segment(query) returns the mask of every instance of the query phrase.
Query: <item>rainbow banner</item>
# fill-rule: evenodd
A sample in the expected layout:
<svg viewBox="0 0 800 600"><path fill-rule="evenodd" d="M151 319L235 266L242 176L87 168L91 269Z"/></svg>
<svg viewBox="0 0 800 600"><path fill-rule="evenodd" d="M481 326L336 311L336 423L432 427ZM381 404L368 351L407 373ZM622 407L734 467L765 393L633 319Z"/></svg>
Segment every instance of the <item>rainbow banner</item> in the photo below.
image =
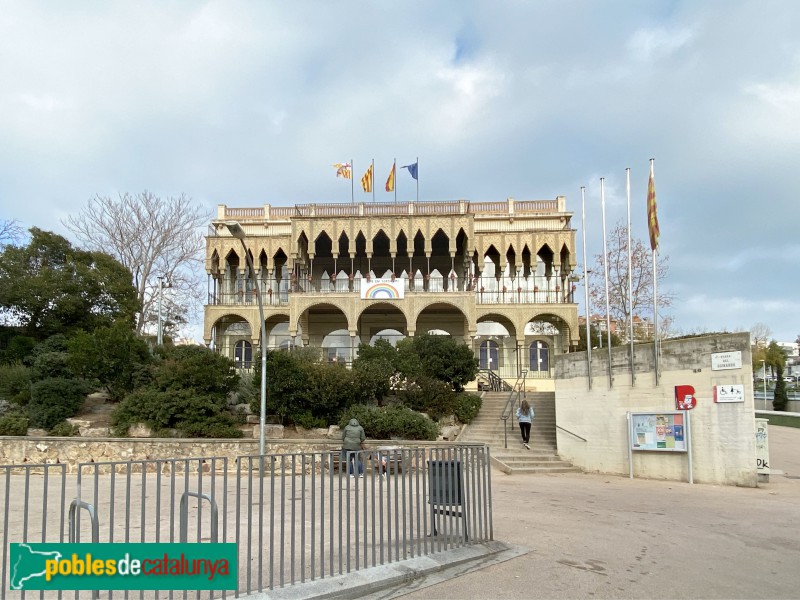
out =
<svg viewBox="0 0 800 600"><path fill-rule="evenodd" d="M382 300L395 300L404 298L404 279L374 279L370 281L362 280L361 287L361 299Z"/></svg>

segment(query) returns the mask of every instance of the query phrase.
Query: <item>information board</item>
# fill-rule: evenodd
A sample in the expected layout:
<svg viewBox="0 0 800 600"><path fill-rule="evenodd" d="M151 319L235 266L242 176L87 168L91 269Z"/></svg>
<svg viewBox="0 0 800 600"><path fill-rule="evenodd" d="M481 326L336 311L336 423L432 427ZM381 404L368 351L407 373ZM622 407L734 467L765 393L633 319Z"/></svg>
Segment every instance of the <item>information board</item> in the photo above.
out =
<svg viewBox="0 0 800 600"><path fill-rule="evenodd" d="M630 413L630 430L631 450L638 451L687 452L688 447L686 438L685 419L685 413L676 411L677 412L651 413Z"/></svg>

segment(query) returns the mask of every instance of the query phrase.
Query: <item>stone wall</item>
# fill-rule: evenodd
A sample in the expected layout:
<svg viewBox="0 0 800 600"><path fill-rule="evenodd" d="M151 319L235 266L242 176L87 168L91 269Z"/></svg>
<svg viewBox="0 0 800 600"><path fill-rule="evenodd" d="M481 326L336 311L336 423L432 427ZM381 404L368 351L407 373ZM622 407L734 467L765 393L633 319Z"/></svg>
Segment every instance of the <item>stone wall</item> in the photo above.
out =
<svg viewBox="0 0 800 600"><path fill-rule="evenodd" d="M697 337L685 340L668 340L661 344L661 374L659 384L655 385L653 344L635 345L635 383L631 384L630 347L612 348L613 381L609 386L607 349L592 352L592 390L589 385L586 352L573 353L555 357L557 436L559 455L588 471L622 474L629 474L627 412L675 411L675 385L694 386L697 405L691 412L692 471L694 482L747 486L756 486L755 429L753 386L749 333ZM687 455L683 453L633 452L633 472L636 477L688 481ZM745 399L743 403L714 403L713 386L723 384L744 384ZM742 368L711 371L711 353L741 351Z"/></svg>
<svg viewBox="0 0 800 600"><path fill-rule="evenodd" d="M234 459L241 456L258 455L259 441L248 439L200 439L114 438L0 437L0 465L31 463L66 463L71 473L79 463L191 458L224 457L229 459L229 469L235 469ZM341 447L341 440L310 438L306 439L292 439L266 440L265 454L301 453L338 451ZM386 446L421 447L431 448L442 447L452 447L453 442L428 442L373 440L366 443L367 448Z"/></svg>

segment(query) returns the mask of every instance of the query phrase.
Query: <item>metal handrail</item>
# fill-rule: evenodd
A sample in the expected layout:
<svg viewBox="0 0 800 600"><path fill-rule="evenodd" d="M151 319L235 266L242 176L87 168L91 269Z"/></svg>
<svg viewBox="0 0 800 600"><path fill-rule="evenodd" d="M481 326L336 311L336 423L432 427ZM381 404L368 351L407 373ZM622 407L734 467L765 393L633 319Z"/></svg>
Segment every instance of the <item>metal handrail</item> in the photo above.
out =
<svg viewBox="0 0 800 600"><path fill-rule="evenodd" d="M557 425L556 424L556 429L560 430L581 440L584 442L588 442L588 440L578 435L573 432L566 429Z"/></svg>
<svg viewBox="0 0 800 600"><path fill-rule="evenodd" d="M491 391L510 391L513 389L505 380L500 377L493 371L489 369L482 369L478 373L479 377L483 377L488 380Z"/></svg>
<svg viewBox="0 0 800 600"><path fill-rule="evenodd" d="M500 419L504 421L504 448L508 449L507 440L507 423L514 409L515 405L519 404L520 396L524 397L526 396L525 381L527 374L527 370L523 370L512 388Z"/></svg>

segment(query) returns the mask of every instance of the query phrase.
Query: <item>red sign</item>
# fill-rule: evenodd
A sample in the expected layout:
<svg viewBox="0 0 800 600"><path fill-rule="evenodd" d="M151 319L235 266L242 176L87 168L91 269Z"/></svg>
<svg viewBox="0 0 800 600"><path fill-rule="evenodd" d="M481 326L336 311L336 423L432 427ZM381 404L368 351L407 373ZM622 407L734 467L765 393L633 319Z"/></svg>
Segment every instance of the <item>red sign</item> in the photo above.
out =
<svg viewBox="0 0 800 600"><path fill-rule="evenodd" d="M679 385L675 387L675 392L676 408L679 410L691 410L696 406L695 389L689 385Z"/></svg>

